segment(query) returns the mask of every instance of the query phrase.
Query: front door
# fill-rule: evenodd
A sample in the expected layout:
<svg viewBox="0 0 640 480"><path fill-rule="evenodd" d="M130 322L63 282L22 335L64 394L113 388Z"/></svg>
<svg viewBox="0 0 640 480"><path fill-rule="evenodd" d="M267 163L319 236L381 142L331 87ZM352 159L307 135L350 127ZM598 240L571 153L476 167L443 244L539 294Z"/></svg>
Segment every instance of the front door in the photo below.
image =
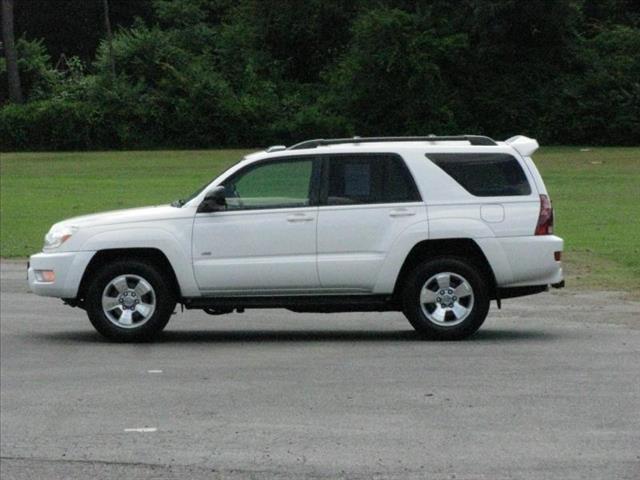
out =
<svg viewBox="0 0 640 480"><path fill-rule="evenodd" d="M203 293L211 295L289 293L306 293L320 287L316 265L316 233L318 210L315 178L318 167L314 159L297 157L266 160L249 165L224 181L227 200L227 209L223 211L196 214L193 235L193 260L196 279Z"/></svg>

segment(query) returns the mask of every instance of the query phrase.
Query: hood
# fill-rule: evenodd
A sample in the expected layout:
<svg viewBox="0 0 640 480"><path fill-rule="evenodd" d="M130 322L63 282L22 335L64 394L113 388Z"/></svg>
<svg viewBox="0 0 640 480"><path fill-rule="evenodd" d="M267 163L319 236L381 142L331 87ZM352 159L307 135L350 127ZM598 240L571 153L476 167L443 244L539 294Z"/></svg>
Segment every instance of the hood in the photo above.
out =
<svg viewBox="0 0 640 480"><path fill-rule="evenodd" d="M117 210L75 217L63 220L55 225L57 227L66 226L87 227L127 223L163 220L181 218L185 218L193 216L193 211L188 208L179 208L168 205L159 205L147 207Z"/></svg>

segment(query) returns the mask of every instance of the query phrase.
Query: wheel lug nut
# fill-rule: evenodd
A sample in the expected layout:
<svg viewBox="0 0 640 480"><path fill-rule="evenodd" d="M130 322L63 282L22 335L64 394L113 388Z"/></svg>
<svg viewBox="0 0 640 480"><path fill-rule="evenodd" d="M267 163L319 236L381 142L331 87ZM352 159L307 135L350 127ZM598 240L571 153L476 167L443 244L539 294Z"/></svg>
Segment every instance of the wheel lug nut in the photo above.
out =
<svg viewBox="0 0 640 480"><path fill-rule="evenodd" d="M441 302L441 298L439 297L437 297L436 300L437 302Z"/></svg>

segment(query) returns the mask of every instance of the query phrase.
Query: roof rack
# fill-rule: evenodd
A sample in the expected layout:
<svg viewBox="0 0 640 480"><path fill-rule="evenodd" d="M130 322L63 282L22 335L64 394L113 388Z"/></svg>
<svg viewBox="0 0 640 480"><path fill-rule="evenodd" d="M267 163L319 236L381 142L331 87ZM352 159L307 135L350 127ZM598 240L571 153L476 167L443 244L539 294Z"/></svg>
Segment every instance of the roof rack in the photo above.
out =
<svg viewBox="0 0 640 480"><path fill-rule="evenodd" d="M389 142L406 142L425 141L429 142L442 141L468 141L471 145L494 146L498 144L495 141L487 136L474 135L442 136L431 135L427 136L409 136L387 137L358 137L334 139L316 139L304 141L296 144L288 148L288 150L307 149L323 146L349 143L351 144Z"/></svg>

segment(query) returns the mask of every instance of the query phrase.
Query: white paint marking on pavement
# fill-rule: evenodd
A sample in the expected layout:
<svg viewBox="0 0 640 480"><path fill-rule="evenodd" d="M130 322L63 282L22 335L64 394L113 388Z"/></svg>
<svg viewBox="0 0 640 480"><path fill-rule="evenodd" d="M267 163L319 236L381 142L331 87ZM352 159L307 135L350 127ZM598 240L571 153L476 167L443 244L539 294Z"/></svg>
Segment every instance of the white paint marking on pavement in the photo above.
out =
<svg viewBox="0 0 640 480"><path fill-rule="evenodd" d="M163 371L158 369L159 370L155 370L151 369L153 370L148 370L148 373L163 373Z"/></svg>
<svg viewBox="0 0 640 480"><path fill-rule="evenodd" d="M158 428L152 427L144 427L142 428L125 428L124 431L127 432L137 432L141 433L156 432Z"/></svg>

